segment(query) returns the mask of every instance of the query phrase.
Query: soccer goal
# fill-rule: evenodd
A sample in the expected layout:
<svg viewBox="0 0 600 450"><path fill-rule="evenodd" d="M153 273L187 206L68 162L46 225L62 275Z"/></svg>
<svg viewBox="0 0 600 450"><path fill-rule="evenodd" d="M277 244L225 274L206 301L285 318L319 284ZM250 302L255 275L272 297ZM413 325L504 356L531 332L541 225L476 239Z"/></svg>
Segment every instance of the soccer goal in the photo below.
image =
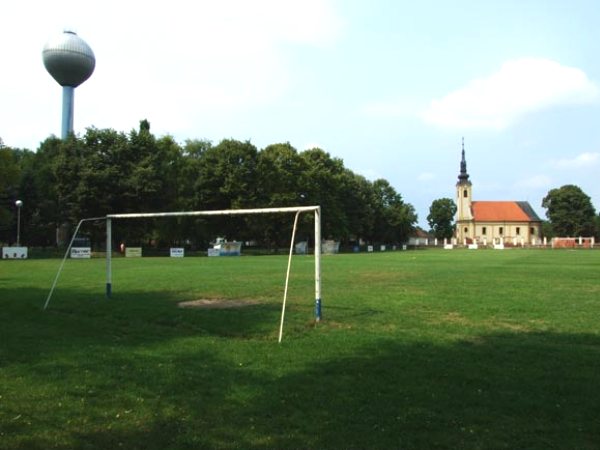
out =
<svg viewBox="0 0 600 450"><path fill-rule="evenodd" d="M76 229L71 244L75 238L80 225L86 221L106 219L106 295L109 299L113 293L112 274L112 222L120 220L152 218L183 217L221 216L231 216L261 214L295 214L290 245L283 298L281 320L279 332L279 341L281 343L290 271L298 220L300 213L314 213L314 261L315 283L315 304L314 308L315 318L317 322L321 320L321 213L320 206L297 206L295 207L240 209L196 211L150 213L139 213L109 214L104 218L82 219ZM45 304L44 309L48 306L49 302L70 247L69 245Z"/></svg>

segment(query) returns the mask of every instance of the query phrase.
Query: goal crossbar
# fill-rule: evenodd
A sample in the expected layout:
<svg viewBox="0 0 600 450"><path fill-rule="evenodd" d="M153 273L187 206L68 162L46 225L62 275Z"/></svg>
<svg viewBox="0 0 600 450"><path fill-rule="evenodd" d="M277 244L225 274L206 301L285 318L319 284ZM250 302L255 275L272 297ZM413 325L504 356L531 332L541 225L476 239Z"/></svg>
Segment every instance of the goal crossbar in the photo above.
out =
<svg viewBox="0 0 600 450"><path fill-rule="evenodd" d="M165 212L159 213L135 213L113 214L109 214L105 217L108 219L124 219L164 217L191 216L205 216L228 215L261 214L286 213L299 212L320 212L320 206L299 206L297 207L263 208L247 209L208 210L200 211Z"/></svg>

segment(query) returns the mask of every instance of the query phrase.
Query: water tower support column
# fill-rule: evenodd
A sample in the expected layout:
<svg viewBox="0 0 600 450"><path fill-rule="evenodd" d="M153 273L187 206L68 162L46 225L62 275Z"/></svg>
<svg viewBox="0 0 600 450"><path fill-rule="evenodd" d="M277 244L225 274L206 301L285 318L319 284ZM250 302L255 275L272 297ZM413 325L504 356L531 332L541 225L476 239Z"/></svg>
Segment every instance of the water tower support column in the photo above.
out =
<svg viewBox="0 0 600 450"><path fill-rule="evenodd" d="M62 109L62 118L61 139L65 140L73 131L73 127L74 107L74 92L75 88L70 86L63 86Z"/></svg>

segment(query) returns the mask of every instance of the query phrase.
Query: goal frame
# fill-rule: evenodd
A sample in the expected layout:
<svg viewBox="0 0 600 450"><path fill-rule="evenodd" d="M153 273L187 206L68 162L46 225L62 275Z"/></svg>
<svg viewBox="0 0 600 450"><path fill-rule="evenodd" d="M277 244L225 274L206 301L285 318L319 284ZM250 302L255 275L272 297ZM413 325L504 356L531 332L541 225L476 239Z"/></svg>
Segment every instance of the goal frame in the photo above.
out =
<svg viewBox="0 0 600 450"><path fill-rule="evenodd" d="M259 214L271 214L296 213L290 248L290 257L288 261L288 269L287 274L289 278L289 271L297 221L299 214L305 212L314 214L314 236L315 304L314 309L315 321L319 322L322 318L321 285L321 206L295 206L293 207L265 208L241 209L213 210L148 213L133 213L111 214L106 215L106 297L110 298L113 292L112 277L112 220L119 220L148 218L187 217L228 216ZM284 309L285 307L285 295L287 291L288 278L287 277L284 298Z"/></svg>

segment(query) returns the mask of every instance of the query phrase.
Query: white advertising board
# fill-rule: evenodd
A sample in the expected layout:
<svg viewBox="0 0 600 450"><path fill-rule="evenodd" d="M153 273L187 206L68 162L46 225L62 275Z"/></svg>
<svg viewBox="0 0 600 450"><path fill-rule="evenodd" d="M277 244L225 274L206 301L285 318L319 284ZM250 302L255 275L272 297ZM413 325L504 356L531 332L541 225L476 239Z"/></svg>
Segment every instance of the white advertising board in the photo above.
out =
<svg viewBox="0 0 600 450"><path fill-rule="evenodd" d="M2 259L27 259L28 255L28 247L2 247Z"/></svg>
<svg viewBox="0 0 600 450"><path fill-rule="evenodd" d="M220 256L220 249L216 248L209 248L208 251L208 256L211 257Z"/></svg>
<svg viewBox="0 0 600 450"><path fill-rule="evenodd" d="M70 253L70 257L73 259L90 259L91 257L91 248L89 247L72 247Z"/></svg>
<svg viewBox="0 0 600 450"><path fill-rule="evenodd" d="M185 252L184 248L170 248L170 257L184 257L185 253Z"/></svg>
<svg viewBox="0 0 600 450"><path fill-rule="evenodd" d="M142 257L142 248L140 247L127 247L125 250L125 256L128 257Z"/></svg>

